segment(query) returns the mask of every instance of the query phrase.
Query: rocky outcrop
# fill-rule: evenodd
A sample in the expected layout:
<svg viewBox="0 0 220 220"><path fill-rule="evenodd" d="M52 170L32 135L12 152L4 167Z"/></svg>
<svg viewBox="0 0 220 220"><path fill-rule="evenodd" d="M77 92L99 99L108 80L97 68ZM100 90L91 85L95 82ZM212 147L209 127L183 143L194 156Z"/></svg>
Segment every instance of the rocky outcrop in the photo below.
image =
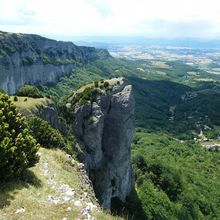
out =
<svg viewBox="0 0 220 220"><path fill-rule="evenodd" d="M8 33L4 32L0 32L0 87L10 94L14 94L19 87L26 83L33 84L35 83L44 85L54 83L62 76L70 74L76 67L94 60L101 56L102 57L110 56L106 50L99 50L92 47L79 47L70 42L57 41L45 38L37 35L17 34Z"/></svg>
<svg viewBox="0 0 220 220"><path fill-rule="evenodd" d="M84 154L81 158L83 161L86 169L93 184L96 195L100 202L103 208L110 209L112 200L117 199L124 202L126 197L134 185L134 174L131 166L130 155L131 138L133 131L134 105L134 100L132 94L132 87L122 78L116 79L108 80L109 86L107 88L100 86L102 89L93 88L98 91L94 102L88 101L81 106L82 100L78 100L78 102L73 105L74 97L77 93L68 100L67 107L72 109L74 113L74 120L72 124L75 136L79 144L84 147ZM80 91L82 94L83 90Z"/></svg>
<svg viewBox="0 0 220 220"><path fill-rule="evenodd" d="M33 113L37 116L48 122L51 126L59 130L62 134L67 135L67 124L65 120L66 119L61 118L58 116L58 112L56 107L55 104L51 103L50 104L44 105L39 105Z"/></svg>

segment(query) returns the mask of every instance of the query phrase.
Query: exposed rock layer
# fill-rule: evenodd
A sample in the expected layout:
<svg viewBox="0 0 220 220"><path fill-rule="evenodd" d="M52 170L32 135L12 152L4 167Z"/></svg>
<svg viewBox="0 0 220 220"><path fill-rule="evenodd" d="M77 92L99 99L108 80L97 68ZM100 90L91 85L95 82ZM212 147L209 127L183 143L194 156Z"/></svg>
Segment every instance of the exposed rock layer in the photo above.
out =
<svg viewBox="0 0 220 220"><path fill-rule="evenodd" d="M67 125L65 120L61 118L59 118L58 113L56 106L52 103L51 104L45 105L41 105L37 107L37 111L36 109L33 113L39 117L46 121L53 127L59 130L63 135L67 135Z"/></svg>
<svg viewBox="0 0 220 220"><path fill-rule="evenodd" d="M106 50L98 50L92 47L79 47L70 42L57 41L45 38L37 35L17 34L13 34L4 32L0 32L0 87L4 89L7 93L14 94L19 87L26 83L35 84L33 83L46 84L55 83L59 77L70 74L76 67L89 62L101 56L110 56Z"/></svg>
<svg viewBox="0 0 220 220"><path fill-rule="evenodd" d="M134 184L134 174L131 166L130 153L131 138L133 131L134 101L132 94L132 87L123 79L117 79L117 84L115 79L109 81L110 85L113 84L113 91L108 91L102 95L97 96L96 101L92 103L88 102L82 106L75 104L73 108L75 117L73 124L73 130L78 142L85 147L85 152L83 161L93 183L95 192L103 208L110 209L111 207L111 200L116 198L124 201L126 197L131 190Z"/></svg>

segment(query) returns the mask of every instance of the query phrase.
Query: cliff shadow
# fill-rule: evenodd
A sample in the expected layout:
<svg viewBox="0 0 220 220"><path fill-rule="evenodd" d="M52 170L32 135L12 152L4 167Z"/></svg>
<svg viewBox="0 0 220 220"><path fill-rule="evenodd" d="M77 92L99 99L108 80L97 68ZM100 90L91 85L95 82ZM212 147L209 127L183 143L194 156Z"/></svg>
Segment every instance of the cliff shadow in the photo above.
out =
<svg viewBox="0 0 220 220"><path fill-rule="evenodd" d="M0 209L2 209L6 206L10 205L12 200L14 200L16 195L21 189L26 188L26 189L30 187L31 186L38 188L42 186L42 182L41 181L32 171L28 170L24 172L24 174L19 178L15 179L5 182L0 182Z"/></svg>
<svg viewBox="0 0 220 220"><path fill-rule="evenodd" d="M147 218L143 209L142 206L141 200L139 198L137 192L135 188L133 188L130 194L127 196L126 201L127 202L123 203L117 197L113 197L111 201L111 213L114 215L121 216L126 219L129 220L146 220Z"/></svg>

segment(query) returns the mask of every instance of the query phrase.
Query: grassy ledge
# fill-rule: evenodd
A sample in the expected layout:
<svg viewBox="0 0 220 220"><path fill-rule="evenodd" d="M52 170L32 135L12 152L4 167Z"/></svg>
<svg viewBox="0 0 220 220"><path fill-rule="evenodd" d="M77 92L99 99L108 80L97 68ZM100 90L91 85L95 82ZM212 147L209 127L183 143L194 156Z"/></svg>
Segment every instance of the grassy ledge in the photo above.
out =
<svg viewBox="0 0 220 220"><path fill-rule="evenodd" d="M48 220L75 219L83 219L88 215L95 217L95 219L121 219L118 217L114 217L102 211L97 203L88 178L78 162L74 160L61 150L50 150L41 148L39 151L40 156L40 160L37 165L26 172L21 180L17 180L1 184L0 189L0 220L11 220L18 219L39 220L44 219ZM90 210L87 214L85 210L90 206Z"/></svg>

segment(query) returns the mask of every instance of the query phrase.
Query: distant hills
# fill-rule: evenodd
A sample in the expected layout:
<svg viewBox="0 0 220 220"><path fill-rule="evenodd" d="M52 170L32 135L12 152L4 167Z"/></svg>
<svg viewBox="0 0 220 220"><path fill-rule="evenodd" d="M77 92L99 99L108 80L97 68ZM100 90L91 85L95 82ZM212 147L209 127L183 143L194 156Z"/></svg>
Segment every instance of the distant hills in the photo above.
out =
<svg viewBox="0 0 220 220"><path fill-rule="evenodd" d="M199 48L210 49L219 49L220 47L220 39L198 39L178 38L174 39L156 38L134 37L108 37L104 36L102 37L96 36L98 37L86 37L74 38L72 39L75 43L79 45L94 46L100 48L104 48L108 49L112 47L121 46L135 45L140 46L142 45L150 47L153 46L158 46L165 47L169 46L180 47Z"/></svg>

